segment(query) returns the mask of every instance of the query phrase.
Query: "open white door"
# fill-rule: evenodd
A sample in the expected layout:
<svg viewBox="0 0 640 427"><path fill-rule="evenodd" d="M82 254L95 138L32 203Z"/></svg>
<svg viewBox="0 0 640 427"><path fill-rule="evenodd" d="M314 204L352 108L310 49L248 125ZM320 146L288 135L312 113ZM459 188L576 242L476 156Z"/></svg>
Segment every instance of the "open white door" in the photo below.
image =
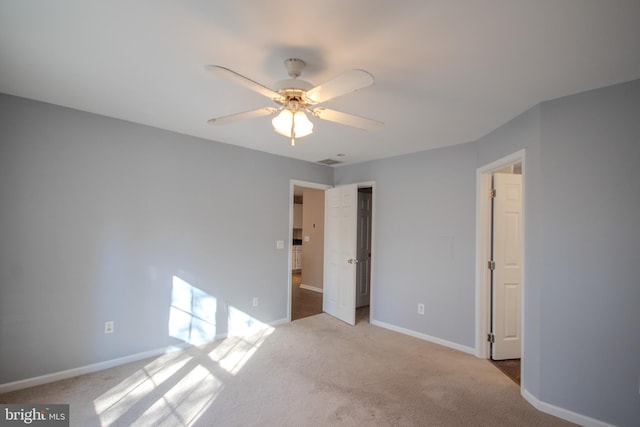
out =
<svg viewBox="0 0 640 427"><path fill-rule="evenodd" d="M516 359L521 357L521 283L522 205L522 175L497 173L493 175L495 194L493 201L493 260L495 264L493 272L492 318L494 340L492 347L492 360Z"/></svg>
<svg viewBox="0 0 640 427"><path fill-rule="evenodd" d="M326 190L325 195L325 239L323 311L351 325L355 325L356 264L357 214L357 185L349 185Z"/></svg>

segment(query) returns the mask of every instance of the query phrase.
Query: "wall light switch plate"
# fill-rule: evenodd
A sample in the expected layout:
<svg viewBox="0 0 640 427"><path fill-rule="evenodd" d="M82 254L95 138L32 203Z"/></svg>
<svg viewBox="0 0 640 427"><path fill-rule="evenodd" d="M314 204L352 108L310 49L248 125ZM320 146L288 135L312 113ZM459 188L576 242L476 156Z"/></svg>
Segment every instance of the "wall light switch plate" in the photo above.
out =
<svg viewBox="0 0 640 427"><path fill-rule="evenodd" d="M106 334L110 334L114 332L114 321L106 321L104 325L104 333Z"/></svg>
<svg viewBox="0 0 640 427"><path fill-rule="evenodd" d="M277 240L276 245L277 249L283 249L284 247L284 241L282 240Z"/></svg>
<svg viewBox="0 0 640 427"><path fill-rule="evenodd" d="M420 303L418 305L418 314L423 315L424 315L425 309L425 308L424 304Z"/></svg>
<svg viewBox="0 0 640 427"><path fill-rule="evenodd" d="M310 236L304 236L304 240L305 242L309 242L310 240Z"/></svg>

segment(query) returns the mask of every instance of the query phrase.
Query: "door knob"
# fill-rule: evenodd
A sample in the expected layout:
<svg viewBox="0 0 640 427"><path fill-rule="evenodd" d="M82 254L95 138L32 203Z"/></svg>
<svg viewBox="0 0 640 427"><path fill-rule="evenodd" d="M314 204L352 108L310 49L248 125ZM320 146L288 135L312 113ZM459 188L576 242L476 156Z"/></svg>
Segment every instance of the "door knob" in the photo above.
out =
<svg viewBox="0 0 640 427"><path fill-rule="evenodd" d="M359 260L351 258L346 261L350 264L356 264L360 261Z"/></svg>

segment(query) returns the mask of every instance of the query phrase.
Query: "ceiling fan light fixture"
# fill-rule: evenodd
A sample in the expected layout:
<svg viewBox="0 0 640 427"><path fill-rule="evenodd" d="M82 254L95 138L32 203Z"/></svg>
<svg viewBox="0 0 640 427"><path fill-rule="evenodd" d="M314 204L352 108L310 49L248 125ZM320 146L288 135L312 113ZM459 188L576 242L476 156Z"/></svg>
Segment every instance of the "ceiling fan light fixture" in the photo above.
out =
<svg viewBox="0 0 640 427"><path fill-rule="evenodd" d="M292 146L295 142L295 138L300 138L308 135L313 132L313 123L308 118L304 112L300 110L293 112L288 109L283 109L277 116L273 118L272 123L274 130L278 133L292 139Z"/></svg>
<svg viewBox="0 0 640 427"><path fill-rule="evenodd" d="M314 86L310 83L299 78L305 66L304 61L296 58L290 58L285 61L285 66L288 72L289 79L278 82L275 90L248 78L230 69L217 65L206 65L207 70L228 79L268 98L279 105L279 108L265 107L208 120L209 124L221 125L235 122L239 120L277 114L272 120L274 131L290 139L291 145L295 145L295 139L312 134L314 125L305 114L305 110L316 118L342 124L364 130L373 130L381 127L384 123L377 121L327 108L317 105L327 101L372 85L374 81L373 76L366 71L355 69L342 74L318 86Z"/></svg>

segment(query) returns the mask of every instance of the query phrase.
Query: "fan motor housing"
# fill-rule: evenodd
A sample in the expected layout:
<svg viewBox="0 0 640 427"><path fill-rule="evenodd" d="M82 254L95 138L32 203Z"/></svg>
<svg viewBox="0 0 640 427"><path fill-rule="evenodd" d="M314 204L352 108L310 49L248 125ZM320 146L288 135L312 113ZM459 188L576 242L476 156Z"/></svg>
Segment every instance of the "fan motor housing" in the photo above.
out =
<svg viewBox="0 0 640 427"><path fill-rule="evenodd" d="M286 89L296 89L300 90L307 91L315 87L310 83L304 80L298 79L285 79L287 80L282 80L275 83L274 88L275 91L280 92Z"/></svg>

